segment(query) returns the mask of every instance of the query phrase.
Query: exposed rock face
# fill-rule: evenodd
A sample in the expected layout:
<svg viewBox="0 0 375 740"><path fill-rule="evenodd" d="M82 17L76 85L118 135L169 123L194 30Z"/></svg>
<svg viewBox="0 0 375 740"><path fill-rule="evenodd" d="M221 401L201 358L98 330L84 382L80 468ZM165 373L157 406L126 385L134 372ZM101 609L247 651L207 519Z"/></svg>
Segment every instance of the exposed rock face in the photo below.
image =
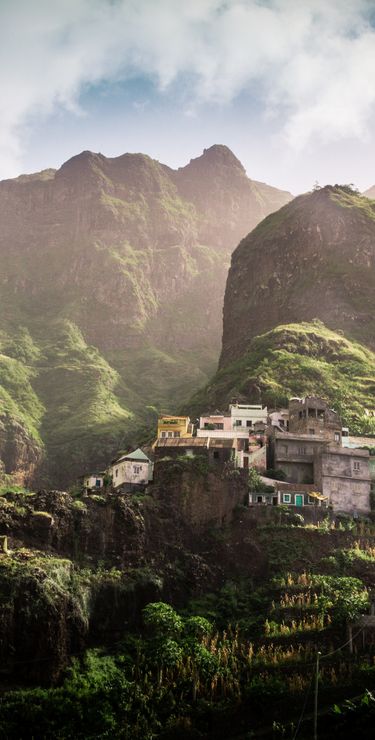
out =
<svg viewBox="0 0 375 740"><path fill-rule="evenodd" d="M112 159L86 151L71 159L59 169L0 182L0 256L2 268L0 282L0 352L18 364L0 375L1 384L16 407L9 410L15 420L24 425L27 433L46 446L47 462L44 473L60 486L92 463L101 464L126 441L129 430L143 418L147 404L173 407L207 379L219 352L222 300L230 253L239 239L267 214L292 198L289 194L249 180L237 158L224 146L215 146L176 172L142 154L128 154ZM71 455L71 470L62 469L61 456ZM27 374L27 394L21 391L21 370ZM15 391L12 377L17 369L19 382Z"/></svg>
<svg viewBox="0 0 375 740"><path fill-rule="evenodd" d="M223 578L244 570L243 559L228 557L228 546L211 534L224 524L229 525L233 520L236 506L244 501L247 491L246 478L227 476L213 470L203 473L189 461L179 464L157 463L157 482L143 498L115 494L75 501L69 494L57 491L42 491L37 494L8 494L0 498L0 533L7 536L9 553L0 553L0 589L2 597L0 607L0 655L3 673L24 680L53 681L59 677L71 654L80 653L90 640L112 643L122 638L127 625L133 626L139 623L142 608L149 602L161 598L183 604L191 596L220 584ZM253 562L253 544L241 542L242 555L253 574L264 564L261 556Z"/></svg>
<svg viewBox="0 0 375 740"><path fill-rule="evenodd" d="M225 293L223 342L220 367L224 367L242 355L253 338L279 325L311 320L317 318L331 329L343 331L348 338L357 339L370 348L375 349L374 313L375 309L375 203L358 195L345 186L327 187L299 197L276 213L267 218L243 240L233 254Z"/></svg>
<svg viewBox="0 0 375 740"><path fill-rule="evenodd" d="M371 187L363 193L364 196L371 199L375 199L375 185Z"/></svg>
<svg viewBox="0 0 375 740"><path fill-rule="evenodd" d="M6 480L7 476L11 476L14 484L22 486L26 486L30 484L37 469L42 460L43 454L42 448L27 432L24 426L13 418L6 415L0 416L0 484L2 479Z"/></svg>

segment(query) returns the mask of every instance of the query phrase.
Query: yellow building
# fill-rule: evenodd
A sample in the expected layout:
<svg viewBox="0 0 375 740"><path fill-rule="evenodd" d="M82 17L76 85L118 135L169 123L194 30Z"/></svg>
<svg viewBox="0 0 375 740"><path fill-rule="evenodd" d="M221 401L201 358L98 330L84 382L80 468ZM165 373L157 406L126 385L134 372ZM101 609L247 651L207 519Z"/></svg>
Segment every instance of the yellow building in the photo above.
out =
<svg viewBox="0 0 375 740"><path fill-rule="evenodd" d="M158 420L157 438L170 438L174 437L179 438L192 438L193 426L190 421L190 418L186 416L161 415Z"/></svg>

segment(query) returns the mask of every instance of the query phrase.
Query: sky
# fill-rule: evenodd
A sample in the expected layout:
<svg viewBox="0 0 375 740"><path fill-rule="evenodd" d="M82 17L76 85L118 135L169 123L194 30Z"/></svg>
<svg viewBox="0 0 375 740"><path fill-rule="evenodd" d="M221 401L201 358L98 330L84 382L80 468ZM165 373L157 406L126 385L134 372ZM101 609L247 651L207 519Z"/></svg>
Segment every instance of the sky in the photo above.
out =
<svg viewBox="0 0 375 740"><path fill-rule="evenodd" d="M143 152L172 167L182 166L213 144L227 144L244 165L250 177L297 193L312 189L315 183L353 183L362 191L375 183L375 0L146 0L0 0L0 179L60 165L72 156L87 149L112 157L128 152Z"/></svg>

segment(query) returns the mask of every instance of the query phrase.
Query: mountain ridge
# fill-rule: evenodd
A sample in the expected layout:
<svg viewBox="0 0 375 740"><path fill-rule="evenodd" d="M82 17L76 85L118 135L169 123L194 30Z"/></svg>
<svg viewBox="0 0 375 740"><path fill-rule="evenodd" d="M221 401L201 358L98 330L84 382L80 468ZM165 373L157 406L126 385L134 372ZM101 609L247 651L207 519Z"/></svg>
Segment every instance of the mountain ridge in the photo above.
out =
<svg viewBox="0 0 375 740"><path fill-rule="evenodd" d="M230 253L240 239L268 212L292 196L271 188L270 206L227 147L215 146L180 170L173 170L143 154L126 154L111 159L87 150L69 159L57 172L49 171L0 182L0 256L3 268L0 283L0 358L2 365L2 392L9 398L0 419L4 429L0 439L0 457L3 461L3 476L14 472L27 481L27 457L34 457L31 478L40 465L41 479L62 486L91 465L102 465L120 448L132 442L138 426L149 419L150 407L173 409L208 379L214 369L220 347L222 299ZM15 378L20 377L21 365L27 368L28 384L16 383L9 372L9 357ZM190 201L185 193L199 181L201 195ZM60 462L71 459L71 469ZM38 401L38 414L30 412Z"/></svg>

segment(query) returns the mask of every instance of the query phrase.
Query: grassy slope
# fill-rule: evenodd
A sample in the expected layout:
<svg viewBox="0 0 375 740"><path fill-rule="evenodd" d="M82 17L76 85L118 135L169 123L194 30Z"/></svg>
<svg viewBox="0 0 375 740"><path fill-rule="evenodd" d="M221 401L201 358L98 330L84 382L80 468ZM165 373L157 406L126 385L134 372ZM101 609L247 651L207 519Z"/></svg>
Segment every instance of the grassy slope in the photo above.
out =
<svg viewBox="0 0 375 740"><path fill-rule="evenodd" d="M286 404L289 397L319 394L326 398L341 413L343 421L350 426L352 432L362 432L375 433L375 419L365 416L364 409L374 409L375 387L375 354L368 349L328 329L319 320L310 323L292 324L281 326L253 340L242 358L218 372L207 386L193 397L189 408L196 413L203 409L225 407L233 397L243 396L254 402L258 400L254 395L256 387L260 389L262 402L271 406Z"/></svg>

